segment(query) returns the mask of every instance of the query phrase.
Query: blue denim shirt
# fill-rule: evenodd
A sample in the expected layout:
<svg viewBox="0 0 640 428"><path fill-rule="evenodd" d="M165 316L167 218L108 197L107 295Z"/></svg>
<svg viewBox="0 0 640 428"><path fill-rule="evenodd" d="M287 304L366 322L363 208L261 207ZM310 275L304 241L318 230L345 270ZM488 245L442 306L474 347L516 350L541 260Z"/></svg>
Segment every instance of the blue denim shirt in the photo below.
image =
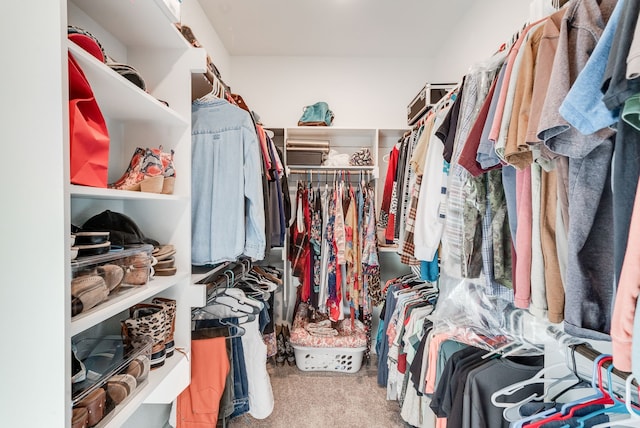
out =
<svg viewBox="0 0 640 428"><path fill-rule="evenodd" d="M247 112L221 99L195 100L192 107L192 264L197 265L217 264L224 261L235 260L242 255L256 259L263 259L266 246L264 205L263 201L261 157L259 143L252 120Z"/></svg>

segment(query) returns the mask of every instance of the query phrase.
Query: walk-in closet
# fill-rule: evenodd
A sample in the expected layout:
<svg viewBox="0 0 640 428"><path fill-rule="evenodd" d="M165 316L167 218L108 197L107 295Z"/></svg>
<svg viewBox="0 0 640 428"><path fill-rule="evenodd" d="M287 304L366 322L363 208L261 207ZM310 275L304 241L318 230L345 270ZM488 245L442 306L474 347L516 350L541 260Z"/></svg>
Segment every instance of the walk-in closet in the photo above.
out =
<svg viewBox="0 0 640 428"><path fill-rule="evenodd" d="M640 288L640 24L640 3L630 0L452 0L444 2L367 0L37 0L3 4L0 133L4 148L0 312L6 347L0 366L0 426L50 428L319 428L340 427L409 428L640 427L640 317L635 316Z"/></svg>

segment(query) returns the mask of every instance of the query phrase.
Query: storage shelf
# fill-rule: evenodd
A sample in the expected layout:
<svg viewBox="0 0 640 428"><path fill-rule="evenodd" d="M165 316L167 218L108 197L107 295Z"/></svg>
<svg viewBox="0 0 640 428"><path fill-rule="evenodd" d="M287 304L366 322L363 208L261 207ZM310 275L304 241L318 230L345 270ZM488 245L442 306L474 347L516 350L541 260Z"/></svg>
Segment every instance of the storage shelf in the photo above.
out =
<svg viewBox="0 0 640 428"><path fill-rule="evenodd" d="M116 35L121 42L130 47L172 49L186 49L190 46L170 20L171 12L162 0L139 0L135 1L127 0L72 0L78 7L112 34Z"/></svg>
<svg viewBox="0 0 640 428"><path fill-rule="evenodd" d="M398 251L398 247L397 245L391 246L380 246L379 244L378 249L379 252L388 253L395 253Z"/></svg>
<svg viewBox="0 0 640 428"><path fill-rule="evenodd" d="M70 185L70 194L71 198L78 197L94 199L115 200L153 200L172 201L187 200L186 196L174 195L169 195L145 192L120 190L105 188L100 188L77 185Z"/></svg>
<svg viewBox="0 0 640 428"><path fill-rule="evenodd" d="M103 115L109 119L131 122L153 122L167 126L183 128L189 126L189 121L117 73L73 42L68 41L68 48L82 69L90 84ZM117 0L113 3L121 1Z"/></svg>
<svg viewBox="0 0 640 428"><path fill-rule="evenodd" d="M397 139L401 138L404 134L406 132L411 130L407 128L408 129L381 129L379 130L379 134L381 138L393 138Z"/></svg>
<svg viewBox="0 0 640 428"><path fill-rule="evenodd" d="M174 399L182 391L189 382L189 358L176 350L173 356L165 360L165 364L160 368L150 371L146 384L133 395L129 397L124 401L112 412L105 417L96 427L101 428L117 428L122 426L126 421L138 408L142 404L159 389L168 387L166 379L173 379L175 372L183 381L176 382L170 386Z"/></svg>
<svg viewBox="0 0 640 428"><path fill-rule="evenodd" d="M179 273L169 277L156 277L143 286L125 289L113 296L110 295L106 301L95 307L72 318L71 322L70 335L73 336L84 331L101 322L127 309L131 306L144 300L160 292L176 285L188 277L188 273Z"/></svg>
<svg viewBox="0 0 640 428"><path fill-rule="evenodd" d="M371 171L375 169L375 166L324 166L302 165L288 165L289 170L297 170L301 169L308 170L319 170L338 171L342 170L365 171Z"/></svg>
<svg viewBox="0 0 640 428"><path fill-rule="evenodd" d="M337 136L347 137L351 136L356 137L368 136L373 137L376 135L376 130L369 128L353 128L319 127L294 127L292 128L287 128L287 138L313 138L322 137L327 138L333 136L339 137Z"/></svg>

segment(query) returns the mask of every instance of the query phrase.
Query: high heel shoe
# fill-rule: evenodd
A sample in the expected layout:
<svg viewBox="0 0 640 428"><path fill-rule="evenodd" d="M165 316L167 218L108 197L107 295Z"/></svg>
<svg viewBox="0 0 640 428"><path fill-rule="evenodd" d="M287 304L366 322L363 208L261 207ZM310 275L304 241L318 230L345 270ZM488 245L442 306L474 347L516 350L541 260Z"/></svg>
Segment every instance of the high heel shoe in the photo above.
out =
<svg viewBox="0 0 640 428"><path fill-rule="evenodd" d="M173 159L174 159L174 150L172 149L170 153L162 152L162 145L158 150L162 164L163 170L163 177L164 177L162 190L161 194L173 194L176 175Z"/></svg>
<svg viewBox="0 0 640 428"><path fill-rule="evenodd" d="M136 148L130 164L125 173L116 183L109 185L110 188L121 190L140 191L152 193L161 193L164 180L162 161L159 152L157 153L149 149Z"/></svg>
<svg viewBox="0 0 640 428"><path fill-rule="evenodd" d="M145 154L145 150L141 147L136 148L128 166L126 170L122 176L115 182L108 185L107 187L121 190L125 187L130 188L134 181L133 178L139 174L141 167Z"/></svg>

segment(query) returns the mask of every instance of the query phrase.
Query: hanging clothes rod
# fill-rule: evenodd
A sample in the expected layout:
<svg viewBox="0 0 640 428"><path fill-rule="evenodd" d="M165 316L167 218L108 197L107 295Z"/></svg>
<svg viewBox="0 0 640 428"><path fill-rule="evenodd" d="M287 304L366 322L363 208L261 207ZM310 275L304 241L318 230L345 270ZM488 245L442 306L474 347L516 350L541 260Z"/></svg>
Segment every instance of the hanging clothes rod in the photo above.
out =
<svg viewBox="0 0 640 428"><path fill-rule="evenodd" d="M341 167L331 168L323 167L320 170L319 167L312 167L308 169L290 169L287 171L291 174L306 174L310 173L321 174L332 174L338 172L343 172L347 173L356 172L354 173L363 172L370 173L373 171L373 167L355 167L349 168Z"/></svg>
<svg viewBox="0 0 640 428"><path fill-rule="evenodd" d="M230 264L223 271L219 271L218 275L214 278L206 278L199 282L206 284L207 295L208 297L211 291L221 286L226 286L232 279L236 281L244 276L251 268L251 260L244 260Z"/></svg>
<svg viewBox="0 0 640 428"><path fill-rule="evenodd" d="M582 356L591 361L595 361L602 353L594 348L589 343L583 342L581 344L579 339L569 335L554 326L547 326L547 333L561 344L565 345L574 352ZM625 380L630 374L614 367L611 372L621 379ZM610 362L603 362L603 368L606 369L613 363ZM633 379L633 385L637 387L638 385L637 381Z"/></svg>

